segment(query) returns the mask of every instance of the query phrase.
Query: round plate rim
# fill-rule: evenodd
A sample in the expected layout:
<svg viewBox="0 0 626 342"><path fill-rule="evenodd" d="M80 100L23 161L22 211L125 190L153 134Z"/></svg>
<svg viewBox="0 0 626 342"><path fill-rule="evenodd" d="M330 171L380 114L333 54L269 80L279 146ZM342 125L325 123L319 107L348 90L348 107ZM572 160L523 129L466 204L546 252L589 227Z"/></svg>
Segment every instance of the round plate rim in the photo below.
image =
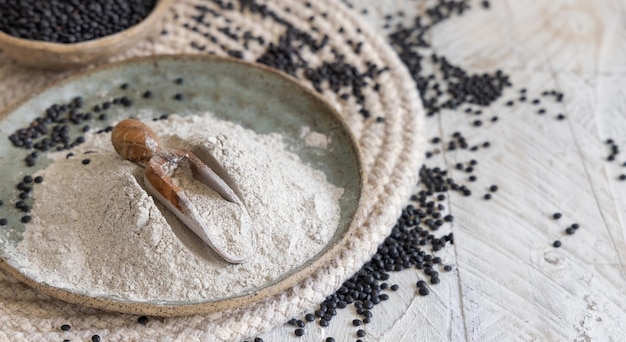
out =
<svg viewBox="0 0 626 342"><path fill-rule="evenodd" d="M329 267L331 260L344 249L357 229L357 218L363 216L363 194L366 183L366 175L363 170L363 157L357 140L346 122L338 111L317 93L303 85L300 80L279 70L267 66L230 57L192 54L162 54L164 55L134 57L112 63L105 64L79 72L45 87L24 98L0 112L0 120L3 120L22 105L49 90L102 71L136 63L158 63L165 60L215 62L238 64L244 67L256 68L289 82L305 96L310 96L322 105L339 124L350 142L355 153L360 180L356 211L352 213L348 227L340 238L326 247L326 251L305 262L300 268L279 281L266 286L254 292L205 302L172 304L168 303L142 302L90 296L65 290L35 281L26 276L0 256L0 268L23 283L43 293L64 301L104 310L130 314L169 317L199 314L206 314L248 306L277 295L297 285L323 267Z"/></svg>

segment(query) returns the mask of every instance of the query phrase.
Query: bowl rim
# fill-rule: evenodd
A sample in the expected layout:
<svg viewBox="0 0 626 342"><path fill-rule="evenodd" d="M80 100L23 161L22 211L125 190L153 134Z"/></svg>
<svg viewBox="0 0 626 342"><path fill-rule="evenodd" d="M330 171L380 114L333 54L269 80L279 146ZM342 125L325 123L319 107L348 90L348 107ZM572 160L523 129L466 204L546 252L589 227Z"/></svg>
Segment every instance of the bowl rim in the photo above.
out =
<svg viewBox="0 0 626 342"><path fill-rule="evenodd" d="M61 43L27 39L13 36L0 30L0 45L9 45L23 49L45 50L49 52L60 54L76 52L76 50L88 50L105 46L112 44L121 39L129 35L138 34L144 29L146 25L159 18L170 6L174 0L158 0L150 13L143 19L139 22L121 31L109 35L94 39L72 43Z"/></svg>
<svg viewBox="0 0 626 342"><path fill-rule="evenodd" d="M163 54L128 58L121 61L100 65L88 70L84 70L51 84L24 98L0 112L0 120L4 119L17 108L48 90L67 84L83 77L109 69L136 63L151 63L155 65L164 60L179 61L197 61L231 63L262 70L292 84L295 90L321 104L339 125L351 144L356 158L358 173L360 179L356 209L350 216L348 227L339 239L328 243L322 251L277 281L267 284L255 291L210 301L190 303L179 303L137 302L106 297L98 297L70 291L33 280L8 263L4 258L0 256L0 268L23 283L43 293L64 301L104 310L130 314L160 317L172 317L199 314L206 314L253 305L293 288L325 267L332 267L332 261L349 244L352 237L358 230L358 219L364 216L364 192L368 177L364 172L363 156L358 141L345 120L338 111L319 94L303 85L301 80L281 71L262 64L224 56L192 54Z"/></svg>

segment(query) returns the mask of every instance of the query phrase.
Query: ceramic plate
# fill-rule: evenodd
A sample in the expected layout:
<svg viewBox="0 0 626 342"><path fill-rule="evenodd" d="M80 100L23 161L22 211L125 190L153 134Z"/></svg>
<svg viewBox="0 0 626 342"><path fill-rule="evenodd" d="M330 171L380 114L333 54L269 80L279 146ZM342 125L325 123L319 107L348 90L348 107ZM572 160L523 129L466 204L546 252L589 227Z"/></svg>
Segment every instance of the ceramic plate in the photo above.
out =
<svg viewBox="0 0 626 342"><path fill-rule="evenodd" d="M9 223L0 227L0 265L13 276L43 292L67 301L108 310L137 314L168 316L212 312L253 303L286 290L311 274L330 259L356 228L354 222L358 211L362 187L364 182L356 143L338 114L318 96L305 88L292 78L269 68L224 58L200 56L160 56L135 59L105 66L70 78L28 99L0 116L0 199L5 202L0 208L0 218L6 218ZM23 257L12 251L22 239L26 226L20 221L24 213L14 207L20 193L16 186L24 176L46 167L50 162L41 151L34 166L28 167L24 159L35 150L16 146L8 139L9 135L21 128L28 127L36 118L44 116L47 108L56 103L68 103L79 94L83 100L83 108L89 108L112 98L126 96L134 102L132 107L114 106L107 111L107 120L99 120L97 112L93 119L80 125L72 125L71 136L81 136L80 128L87 124L100 128L147 109L155 113L176 113L183 116L211 111L216 118L235 122L260 134L279 133L287 137L287 141L300 141L301 127L306 126L329 137L333 145L322 153L314 148L301 143L289 147L302 161L325 173L328 182L345 189L340 201L341 215L338 227L327 245L319 254L276 279L233 296L202 301L136 301L126 300L107 293L84 293L70 287L40 282L28 276L34 270L22 271ZM145 99L141 96L147 88L161 96ZM184 101L171 100L177 92L184 96ZM172 84L179 78L184 78L184 83L174 88ZM124 82L133 85L125 90L120 87ZM31 206L33 198L25 200Z"/></svg>

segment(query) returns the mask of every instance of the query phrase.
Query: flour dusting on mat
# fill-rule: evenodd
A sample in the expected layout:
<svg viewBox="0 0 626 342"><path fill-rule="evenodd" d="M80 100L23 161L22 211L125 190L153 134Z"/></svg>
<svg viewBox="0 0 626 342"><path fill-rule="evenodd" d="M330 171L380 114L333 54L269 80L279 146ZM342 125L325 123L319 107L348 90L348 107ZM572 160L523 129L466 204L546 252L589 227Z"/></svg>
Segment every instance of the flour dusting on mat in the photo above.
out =
<svg viewBox="0 0 626 342"><path fill-rule="evenodd" d="M344 190L327 182L324 174L303 163L296 154L287 151L281 134L259 135L236 124L216 119L208 115L182 118L174 115L167 120L147 123L160 136L163 146L187 149L207 149L228 172L248 210L258 238L258 248L251 260L241 265L227 264L162 205L148 194L143 187L143 168L120 158L111 146L109 134L88 135L86 142L72 150L73 156L68 157L68 151L51 153L54 163L38 173L46 180L34 191L35 203L32 222L28 224L17 249L24 257L23 272L37 281L75 289L91 295L110 294L126 299L143 301L206 300L238 294L273 281L302 264L322 250L335 232L340 218L339 200ZM207 198L199 205L204 208L211 207L211 198ZM201 145L209 140L214 143Z"/></svg>

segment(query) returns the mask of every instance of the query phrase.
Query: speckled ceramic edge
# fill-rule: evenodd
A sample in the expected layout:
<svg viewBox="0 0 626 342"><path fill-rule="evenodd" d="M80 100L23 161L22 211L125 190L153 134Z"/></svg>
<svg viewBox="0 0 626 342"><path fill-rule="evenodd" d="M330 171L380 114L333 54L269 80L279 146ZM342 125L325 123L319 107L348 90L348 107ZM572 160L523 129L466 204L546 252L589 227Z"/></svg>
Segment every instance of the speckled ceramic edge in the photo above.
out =
<svg viewBox="0 0 626 342"><path fill-rule="evenodd" d="M358 228L356 223L363 214L363 189L366 183L366 177L363 171L362 156L357 141L340 114L319 95L300 84L298 80L280 71L263 65L226 57L191 55L160 55L158 56L132 58L119 62L100 66L90 70L73 75L33 94L29 97L15 104L0 114L0 120L4 119L17 108L46 91L94 73L124 65L139 62L150 62L157 63L161 60L199 60L231 63L259 69L293 84L294 90L301 92L303 96L308 96L325 108L332 117L336 120L351 143L358 165L360 180L359 184L357 210L351 215L349 227L345 231L341 238L330 242L325 249L324 253L313 258L303 265L296 271L279 281L263 288L253 293L208 302L185 304L166 304L142 303L83 295L71 292L34 281L23 274L0 257L0 267L18 280L46 294L68 302L106 310L132 314L168 317L198 314L206 314L245 306L256 303L285 291L304 280L336 258L343 245L347 245Z"/></svg>
<svg viewBox="0 0 626 342"><path fill-rule="evenodd" d="M83 65L102 60L130 47L138 41L156 32L159 25L174 0L159 0L150 14L143 20L137 24L117 33L97 39L71 44L66 44L50 42L29 40L15 37L0 31L0 48L8 55L21 64L32 67L44 69L60 70Z"/></svg>

